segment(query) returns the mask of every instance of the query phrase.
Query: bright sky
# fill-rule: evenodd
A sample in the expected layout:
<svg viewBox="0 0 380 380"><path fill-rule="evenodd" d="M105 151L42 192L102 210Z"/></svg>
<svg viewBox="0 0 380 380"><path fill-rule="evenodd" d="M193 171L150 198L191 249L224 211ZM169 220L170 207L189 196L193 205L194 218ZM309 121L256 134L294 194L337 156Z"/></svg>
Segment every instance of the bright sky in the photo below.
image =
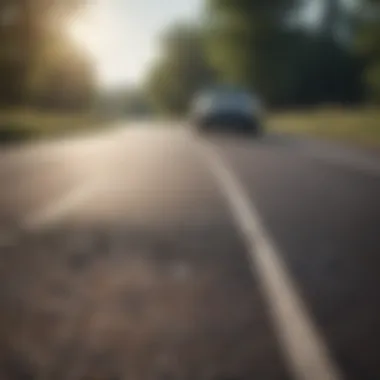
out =
<svg viewBox="0 0 380 380"><path fill-rule="evenodd" d="M151 61L158 52L157 40L161 30L171 23L178 20L197 19L201 13L203 1L199 0L91 0L85 15L72 25L72 31L77 40L93 54L97 65L99 77L102 85L111 86L127 83L136 84L142 79Z"/></svg>

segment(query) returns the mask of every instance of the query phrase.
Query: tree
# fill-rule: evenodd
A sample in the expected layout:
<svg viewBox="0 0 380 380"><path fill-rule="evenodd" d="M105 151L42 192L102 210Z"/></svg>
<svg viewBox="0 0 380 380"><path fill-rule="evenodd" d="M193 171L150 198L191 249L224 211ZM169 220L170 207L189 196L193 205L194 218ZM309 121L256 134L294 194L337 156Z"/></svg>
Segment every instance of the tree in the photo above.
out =
<svg viewBox="0 0 380 380"><path fill-rule="evenodd" d="M344 3L338 0L326 0L324 14L315 30L309 30L306 23L300 22L304 13L303 2L295 0L209 0L210 23L208 45L212 64L224 80L247 86L256 91L265 99L267 104L274 106L310 105L326 102L348 103L358 101L361 95L359 75L361 68L360 61L354 55L348 45L350 26Z"/></svg>
<svg viewBox="0 0 380 380"><path fill-rule="evenodd" d="M0 78L2 82L2 88L0 92L0 105L24 105L36 102L37 97L40 103L43 97L41 94L45 91L45 98L50 106L53 98L58 96L57 89L66 90L61 86L57 88L47 96L47 87L53 88L52 77L60 78L65 84L76 81L76 88L81 82L84 87L88 87L93 79L92 66L88 59L82 55L65 33L66 22L71 21L71 17L82 9L85 2L84 0L1 0L0 5ZM81 104L76 96L76 103ZM50 81L50 85L46 84Z"/></svg>
<svg viewBox="0 0 380 380"><path fill-rule="evenodd" d="M92 62L84 52L63 34L56 35L46 35L44 40L41 44L41 49L36 59L32 68L30 80L30 95L29 103L34 106L51 109L72 110L81 110L89 108L92 103L95 90L95 74Z"/></svg>
<svg viewBox="0 0 380 380"><path fill-rule="evenodd" d="M201 88L209 83L213 81L213 74L208 63L204 52L203 39L203 33L201 29L190 25L181 24L172 26L162 37L162 56L155 64L150 73L146 85L147 91L155 107L162 112L173 114L182 114L186 111L191 100L195 93Z"/></svg>
<svg viewBox="0 0 380 380"><path fill-rule="evenodd" d="M356 50L359 55L365 62L365 68L363 72L363 81L366 85L368 98L374 102L380 103L380 0L363 0L362 12L359 15L360 18L358 22L358 35L356 41Z"/></svg>
<svg viewBox="0 0 380 380"><path fill-rule="evenodd" d="M288 25L292 14L296 8L298 0L209 0L210 27L208 31L208 50L212 64L226 81L247 86L259 92L268 101L272 103L280 102L288 90L287 80L282 81L285 77L283 73L285 69L284 61L288 61L289 44L294 36Z"/></svg>

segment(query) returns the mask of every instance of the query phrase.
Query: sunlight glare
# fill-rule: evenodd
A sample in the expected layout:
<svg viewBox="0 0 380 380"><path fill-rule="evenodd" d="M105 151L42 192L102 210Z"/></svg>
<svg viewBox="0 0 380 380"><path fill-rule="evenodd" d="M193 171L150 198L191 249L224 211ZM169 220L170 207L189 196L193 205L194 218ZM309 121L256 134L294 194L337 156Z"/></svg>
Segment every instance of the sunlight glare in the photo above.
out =
<svg viewBox="0 0 380 380"><path fill-rule="evenodd" d="M70 25L69 32L72 37L84 51L92 56L98 75L98 79L101 86L118 86L124 83L137 83L140 78L145 59L143 47L140 39L136 39L136 29L129 23L120 23L120 22L106 1L100 1L96 2L92 2L77 20ZM129 24L129 32L124 27Z"/></svg>
<svg viewBox="0 0 380 380"><path fill-rule="evenodd" d="M93 5L87 8L76 20L69 25L69 33L75 41L77 43L87 52L94 56L96 60L103 52L103 48L106 44L107 35L106 34L107 29L101 19L99 10L97 6Z"/></svg>

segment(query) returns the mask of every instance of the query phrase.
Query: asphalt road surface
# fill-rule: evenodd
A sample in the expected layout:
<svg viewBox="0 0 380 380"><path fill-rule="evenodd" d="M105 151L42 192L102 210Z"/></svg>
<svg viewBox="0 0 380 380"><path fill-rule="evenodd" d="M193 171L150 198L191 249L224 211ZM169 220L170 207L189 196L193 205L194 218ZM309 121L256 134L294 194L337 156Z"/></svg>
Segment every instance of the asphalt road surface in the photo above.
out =
<svg viewBox="0 0 380 380"><path fill-rule="evenodd" d="M137 125L90 137L4 149L0 153L0 306L0 379L134 379L275 380L380 379L380 372L380 156L325 143L280 136L267 136L259 140L234 136L196 136L181 128Z"/></svg>

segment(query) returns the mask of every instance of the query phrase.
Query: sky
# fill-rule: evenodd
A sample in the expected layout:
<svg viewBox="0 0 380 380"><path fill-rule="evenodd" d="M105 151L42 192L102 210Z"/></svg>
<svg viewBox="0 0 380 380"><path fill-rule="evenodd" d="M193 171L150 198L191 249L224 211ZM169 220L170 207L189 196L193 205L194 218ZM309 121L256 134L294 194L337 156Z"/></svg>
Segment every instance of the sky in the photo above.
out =
<svg viewBox="0 0 380 380"><path fill-rule="evenodd" d="M196 20L201 14L203 0L90 0L88 6L80 17L75 20L70 26L70 32L83 47L92 54L96 63L99 80L102 86L111 87L127 84L136 85L142 80L152 61L159 51L158 39L161 31L170 24L179 20Z"/></svg>

